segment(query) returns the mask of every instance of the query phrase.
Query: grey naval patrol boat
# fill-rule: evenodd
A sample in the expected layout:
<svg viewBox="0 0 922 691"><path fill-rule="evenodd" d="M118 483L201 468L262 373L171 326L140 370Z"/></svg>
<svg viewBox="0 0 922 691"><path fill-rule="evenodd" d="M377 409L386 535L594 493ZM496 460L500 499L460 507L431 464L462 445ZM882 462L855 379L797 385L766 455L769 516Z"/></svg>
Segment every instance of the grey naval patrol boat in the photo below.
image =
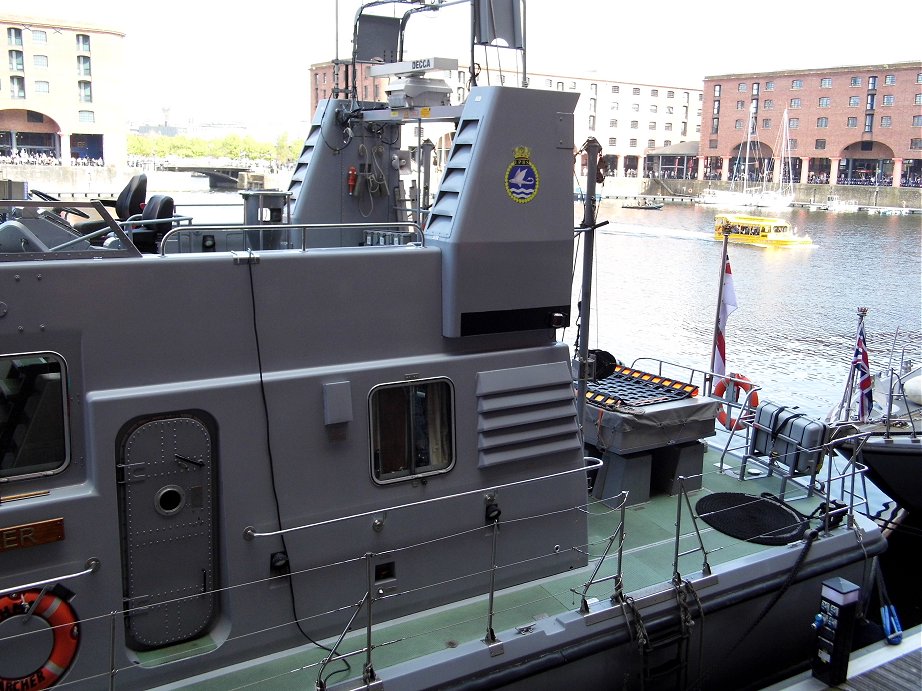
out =
<svg viewBox="0 0 922 691"><path fill-rule="evenodd" d="M244 191L244 224L201 225L174 213L174 199L154 194L138 215L116 222L100 201L5 200L0 228L0 688L153 689L705 688L750 688L830 658L818 644L814 619L829 580L866 587L870 564L886 545L874 522L781 474L726 473L740 459L708 448L721 402L709 395L708 372L670 373L668 363L592 374L592 357L573 358L557 332L573 321L575 93L512 86L472 85L459 105L441 80L423 73L453 64L437 58L402 60L405 20L358 12L347 88L319 104L288 190ZM357 64L382 54L359 47L367 36L400 36L401 50L373 71L391 76L386 101L360 102L350 90ZM512 50L524 45L518 3L472 3L474 44L489 44L506 25ZM89 207L106 223L85 233L62 217ZM592 237L592 189L576 235ZM424 123L428 134L445 128L437 143L412 139ZM412 3L411 11L439 9L440 3ZM823 447L805 464L816 471Z"/></svg>

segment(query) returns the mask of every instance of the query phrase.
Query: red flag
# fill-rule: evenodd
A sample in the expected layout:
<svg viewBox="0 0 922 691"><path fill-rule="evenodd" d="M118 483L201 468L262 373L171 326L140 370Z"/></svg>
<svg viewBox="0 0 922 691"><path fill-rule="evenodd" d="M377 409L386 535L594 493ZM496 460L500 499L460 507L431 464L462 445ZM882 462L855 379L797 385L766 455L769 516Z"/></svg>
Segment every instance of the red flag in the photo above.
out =
<svg viewBox="0 0 922 691"><path fill-rule="evenodd" d="M725 334L728 317L737 307L737 300L733 283L729 258L726 256L724 269L715 346L714 363L714 373L723 376L726 372L726 361Z"/></svg>

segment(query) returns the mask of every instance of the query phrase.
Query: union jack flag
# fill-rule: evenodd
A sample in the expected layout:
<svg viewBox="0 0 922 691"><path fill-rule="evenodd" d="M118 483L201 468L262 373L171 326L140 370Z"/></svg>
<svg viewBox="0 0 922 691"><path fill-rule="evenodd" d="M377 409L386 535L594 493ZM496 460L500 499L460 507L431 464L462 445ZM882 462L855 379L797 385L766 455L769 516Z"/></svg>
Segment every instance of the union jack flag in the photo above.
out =
<svg viewBox="0 0 922 691"><path fill-rule="evenodd" d="M872 381L869 365L868 351L865 336L863 321L859 326L855 350L852 362L852 366L856 376L856 381L859 392L858 407L858 421L866 421L870 414L873 402Z"/></svg>

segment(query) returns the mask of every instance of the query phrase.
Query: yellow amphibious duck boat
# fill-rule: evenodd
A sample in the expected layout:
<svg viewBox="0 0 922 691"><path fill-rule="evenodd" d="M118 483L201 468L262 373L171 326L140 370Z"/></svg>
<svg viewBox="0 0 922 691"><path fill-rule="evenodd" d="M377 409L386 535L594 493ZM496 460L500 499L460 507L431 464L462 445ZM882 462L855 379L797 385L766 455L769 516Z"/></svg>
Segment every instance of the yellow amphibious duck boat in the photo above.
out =
<svg viewBox="0 0 922 691"><path fill-rule="evenodd" d="M799 246L813 244L809 236L800 233L787 221L781 218L761 217L733 214L717 214L715 218L715 239L723 239L725 231L729 230L729 238L730 242L745 243L763 246Z"/></svg>

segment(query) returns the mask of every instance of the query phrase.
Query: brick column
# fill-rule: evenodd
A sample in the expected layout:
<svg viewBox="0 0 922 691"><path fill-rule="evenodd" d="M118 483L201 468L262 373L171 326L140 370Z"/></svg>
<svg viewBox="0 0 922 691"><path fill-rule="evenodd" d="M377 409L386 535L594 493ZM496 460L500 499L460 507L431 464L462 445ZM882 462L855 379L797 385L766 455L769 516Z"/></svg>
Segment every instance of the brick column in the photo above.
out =
<svg viewBox="0 0 922 691"><path fill-rule="evenodd" d="M893 180L892 187L901 187L901 178L903 163L903 159L899 158L893 158Z"/></svg>

